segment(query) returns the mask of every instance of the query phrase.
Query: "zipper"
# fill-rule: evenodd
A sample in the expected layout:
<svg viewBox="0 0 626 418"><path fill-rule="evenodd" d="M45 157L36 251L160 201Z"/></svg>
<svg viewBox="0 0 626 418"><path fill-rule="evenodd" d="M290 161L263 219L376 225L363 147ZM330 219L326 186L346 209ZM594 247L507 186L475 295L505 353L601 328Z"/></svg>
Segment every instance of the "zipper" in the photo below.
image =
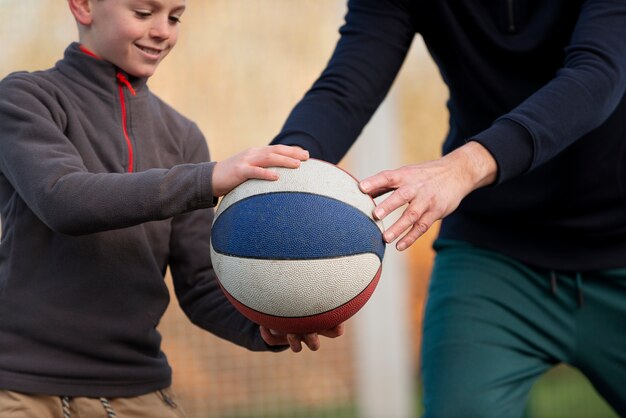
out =
<svg viewBox="0 0 626 418"><path fill-rule="evenodd" d="M128 155L128 165L127 172L133 172L134 159L134 155L132 142L130 137L128 133L127 124L127 113L126 102L124 94L124 87L128 88L129 92L135 97L136 93L132 86L124 74L119 71L116 76L118 81L119 96L120 98L123 133L127 147Z"/></svg>
<svg viewBox="0 0 626 418"><path fill-rule="evenodd" d="M514 15L514 0L507 0L507 11L508 27L508 31L513 34L516 30L515 20Z"/></svg>

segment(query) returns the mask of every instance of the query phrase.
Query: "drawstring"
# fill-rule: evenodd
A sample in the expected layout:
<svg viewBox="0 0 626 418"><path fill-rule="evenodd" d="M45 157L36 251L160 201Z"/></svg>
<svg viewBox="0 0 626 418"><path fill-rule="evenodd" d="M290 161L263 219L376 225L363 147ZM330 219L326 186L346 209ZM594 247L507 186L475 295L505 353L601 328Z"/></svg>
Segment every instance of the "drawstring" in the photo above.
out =
<svg viewBox="0 0 626 418"><path fill-rule="evenodd" d="M101 397L100 400L104 408L107 413L107 417L110 418L117 418L117 416L107 399L103 397Z"/></svg>
<svg viewBox="0 0 626 418"><path fill-rule="evenodd" d="M582 285L582 277L581 273L576 273L576 284L578 295L578 303L581 308L584 304L584 301Z"/></svg>
<svg viewBox="0 0 626 418"><path fill-rule="evenodd" d="M63 397L61 398L62 404L63 418L70 418L70 402L68 397Z"/></svg>
<svg viewBox="0 0 626 418"><path fill-rule="evenodd" d="M581 307L584 305L584 297L582 279L582 274L578 271L575 275L575 281L576 285L577 297L578 306ZM551 292L555 297L557 293L557 276L555 271L551 270L550 273L550 278Z"/></svg>
<svg viewBox="0 0 626 418"><path fill-rule="evenodd" d="M557 290L557 280L556 273L553 271L550 272L551 280L551 286L552 294L556 296Z"/></svg>
<svg viewBox="0 0 626 418"><path fill-rule="evenodd" d="M107 418L117 418L117 416L111 405L107 398L101 397L99 399L104 408L107 413ZM71 418L70 409L70 398L66 396L61 398L62 404L63 418Z"/></svg>

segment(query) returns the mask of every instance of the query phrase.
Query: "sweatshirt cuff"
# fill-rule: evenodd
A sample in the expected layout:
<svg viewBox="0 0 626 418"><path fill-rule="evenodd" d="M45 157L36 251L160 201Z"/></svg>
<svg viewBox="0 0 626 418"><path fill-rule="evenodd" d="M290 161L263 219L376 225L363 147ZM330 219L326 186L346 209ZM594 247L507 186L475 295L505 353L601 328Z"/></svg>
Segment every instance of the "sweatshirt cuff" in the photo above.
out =
<svg viewBox="0 0 626 418"><path fill-rule="evenodd" d="M199 194L198 203L200 207L206 208L211 207L215 207L218 202L218 198L213 195L212 180L213 170L215 166L216 162L210 162L206 163L202 163L199 175L199 188L200 186Z"/></svg>
<svg viewBox="0 0 626 418"><path fill-rule="evenodd" d="M527 172L531 168L534 152L533 142L530 132L521 125L514 121L509 119L498 119L491 127L474 136L469 139L477 142L483 145L492 155L496 161L498 166L498 174L495 184L499 184L507 180Z"/></svg>
<svg viewBox="0 0 626 418"><path fill-rule="evenodd" d="M297 145L309 152L310 157L319 159L323 159L322 150L318 141L312 136L306 133L300 132L283 132L271 141L271 144Z"/></svg>

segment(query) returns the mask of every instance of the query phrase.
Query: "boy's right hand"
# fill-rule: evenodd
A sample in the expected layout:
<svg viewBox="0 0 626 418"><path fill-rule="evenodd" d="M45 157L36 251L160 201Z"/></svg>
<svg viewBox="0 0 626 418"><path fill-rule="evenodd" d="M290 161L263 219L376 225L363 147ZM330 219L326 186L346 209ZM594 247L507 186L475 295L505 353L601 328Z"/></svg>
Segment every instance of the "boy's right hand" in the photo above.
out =
<svg viewBox="0 0 626 418"><path fill-rule="evenodd" d="M283 145L270 145L268 146L250 148L227 159L216 163L214 167L212 180L213 194L216 197L223 196L240 184L249 179L260 179L273 181L278 179L279 175L275 171L267 169L270 167L278 167L295 168L299 167L300 162L309 159L309 152L298 147Z"/></svg>

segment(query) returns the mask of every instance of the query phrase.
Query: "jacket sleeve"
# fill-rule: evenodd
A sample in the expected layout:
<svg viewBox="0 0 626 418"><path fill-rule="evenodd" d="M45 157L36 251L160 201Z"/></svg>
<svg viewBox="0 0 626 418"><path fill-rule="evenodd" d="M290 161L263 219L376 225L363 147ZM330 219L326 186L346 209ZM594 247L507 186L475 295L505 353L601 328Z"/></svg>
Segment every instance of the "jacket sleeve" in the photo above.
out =
<svg viewBox="0 0 626 418"><path fill-rule="evenodd" d="M64 112L53 92L47 91L27 76L16 74L8 77L0 83L0 124L2 131L0 138L0 171L39 219L56 232L73 235L79 235L126 227L154 220L166 219L176 214L200 208L213 206L215 202L210 185L213 163L207 163L178 165L169 169L153 169L136 173L94 173L87 170L77 149L64 133Z"/></svg>
<svg viewBox="0 0 626 418"><path fill-rule="evenodd" d="M286 348L281 346L272 347L267 345L260 336L259 327L239 313L227 299L218 284L210 257L210 237L213 218L213 209L202 209L173 217L170 244L170 268L178 301L181 307L192 323L224 339L254 351L281 351ZM206 142L198 130L195 135L194 145L189 153L191 162L208 161L209 155Z"/></svg>
<svg viewBox="0 0 626 418"><path fill-rule="evenodd" d="M340 39L326 68L312 87L292 111L279 134L272 142L301 146L309 151L311 156L336 163L345 155L388 92L405 58L415 33L415 29L410 16L408 1L394 0L350 0L348 4L348 10L344 24L340 29Z"/></svg>
<svg viewBox="0 0 626 418"><path fill-rule="evenodd" d="M626 3L622 0L587 0L583 4L569 44L566 48L563 67L557 72L554 78L509 113L496 120L491 127L472 138L483 144L498 161L500 182L537 167L552 158L579 139L599 126L612 114L626 93Z"/></svg>

